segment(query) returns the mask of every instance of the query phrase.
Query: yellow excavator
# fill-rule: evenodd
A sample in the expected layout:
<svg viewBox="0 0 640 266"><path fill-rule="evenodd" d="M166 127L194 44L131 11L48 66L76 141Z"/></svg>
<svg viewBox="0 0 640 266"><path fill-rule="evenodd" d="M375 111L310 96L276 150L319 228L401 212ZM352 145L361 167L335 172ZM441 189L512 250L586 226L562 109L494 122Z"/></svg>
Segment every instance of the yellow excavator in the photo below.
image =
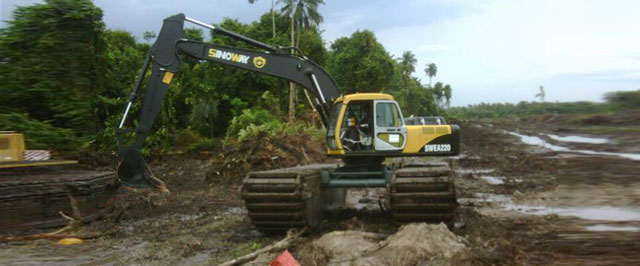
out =
<svg viewBox="0 0 640 266"><path fill-rule="evenodd" d="M281 78L298 84L312 95L318 112L327 130L326 139L328 156L342 158L342 164L316 164L249 173L243 182L242 197L253 225L262 232L281 232L293 227L318 227L324 213L344 208L346 188L387 188L384 209L391 212L394 220L400 223L418 221L453 223L457 204L453 177L449 165L422 163L415 164L385 163L385 159L393 157L454 156L460 153L459 127L455 125L406 125L400 108L391 95L382 93L359 93L343 95L338 85L326 71L303 55L301 51L296 54L289 52L296 47L273 46L179 14L165 19L157 39L149 51L132 93L117 131L120 162L117 175L124 186L143 188L164 185L151 172L139 152L163 103L163 99L184 56L218 63ZM215 34L219 34L253 46L256 50L233 47L184 39L183 30L185 21L211 30ZM131 106L134 102L149 66L151 70L136 129L123 128ZM135 142L128 144L123 143L123 134L136 134Z"/></svg>

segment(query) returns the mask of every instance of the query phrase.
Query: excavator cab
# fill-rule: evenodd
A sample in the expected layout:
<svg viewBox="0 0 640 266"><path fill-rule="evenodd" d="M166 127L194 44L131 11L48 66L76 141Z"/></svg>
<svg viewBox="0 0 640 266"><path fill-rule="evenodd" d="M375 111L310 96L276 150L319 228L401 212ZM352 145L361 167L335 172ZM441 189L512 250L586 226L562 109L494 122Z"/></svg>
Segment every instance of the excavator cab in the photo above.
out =
<svg viewBox="0 0 640 266"><path fill-rule="evenodd" d="M330 128L327 136L328 154L345 156L354 155L380 155L384 156L396 153L401 153L405 146L407 135L400 108L391 95L380 93L357 93L344 96L338 99L335 104L336 108L341 108L332 115L338 117L334 126ZM340 132L337 138L331 131Z"/></svg>
<svg viewBox="0 0 640 266"><path fill-rule="evenodd" d="M439 124L406 124L399 106L392 96L384 93L357 93L342 96L334 102L334 111L331 115L331 123L328 128L327 135L328 155L346 158L351 157L391 157L414 156L456 156L460 153L459 136L459 127L455 125Z"/></svg>

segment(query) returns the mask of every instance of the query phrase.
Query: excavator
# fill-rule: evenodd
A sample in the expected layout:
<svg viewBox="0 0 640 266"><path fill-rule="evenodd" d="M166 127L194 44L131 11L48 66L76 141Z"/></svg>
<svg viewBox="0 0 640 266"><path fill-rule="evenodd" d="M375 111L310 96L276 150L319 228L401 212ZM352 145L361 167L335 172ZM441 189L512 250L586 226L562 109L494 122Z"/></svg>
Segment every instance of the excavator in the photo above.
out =
<svg viewBox="0 0 640 266"><path fill-rule="evenodd" d="M383 93L365 93L343 94L337 83L323 68L306 57L294 47L273 46L201 21L178 14L165 19L161 29L144 62L117 130L119 165L117 172L121 184L128 187L145 188L163 186L163 182L154 177L141 154L143 144L163 103L163 99L184 56L243 69L281 78L299 85L311 95L318 113L326 129L327 156L343 159L341 163L314 164L248 173L243 182L241 195L252 224L261 232L283 232L295 227L317 228L327 213L344 209L346 190L352 188L386 188L383 210L390 212L395 222L444 222L451 226L457 205L453 175L449 163L431 163L427 160L417 160L413 163L398 162L394 157L457 156L460 152L460 131L458 125L405 125L400 107L391 95ZM185 21L206 28L213 32L252 46L254 50L184 39L183 32ZM150 66L151 68L136 128L124 128L125 121ZM124 134L135 134L135 142L127 144L123 143Z"/></svg>

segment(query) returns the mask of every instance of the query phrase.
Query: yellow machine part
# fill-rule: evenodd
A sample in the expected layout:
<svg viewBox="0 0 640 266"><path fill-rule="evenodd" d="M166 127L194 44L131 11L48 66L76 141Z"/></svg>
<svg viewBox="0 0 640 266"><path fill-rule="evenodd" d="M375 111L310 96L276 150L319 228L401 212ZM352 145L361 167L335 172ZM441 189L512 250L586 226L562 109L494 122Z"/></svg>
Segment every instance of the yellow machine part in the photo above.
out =
<svg viewBox="0 0 640 266"><path fill-rule="evenodd" d="M417 153L427 144L433 140L441 136L451 134L452 132L450 125L407 125L407 142L403 153L409 153L407 154Z"/></svg>
<svg viewBox="0 0 640 266"><path fill-rule="evenodd" d="M0 133L0 163L15 162L23 162L23 154L25 149L24 140L24 135L17 133Z"/></svg>
<svg viewBox="0 0 640 266"><path fill-rule="evenodd" d="M34 166L47 166L71 164L76 164L79 162L75 160L57 160L35 161L25 161L24 158L25 147L23 134L11 132L0 132L0 169L3 168L29 167Z"/></svg>

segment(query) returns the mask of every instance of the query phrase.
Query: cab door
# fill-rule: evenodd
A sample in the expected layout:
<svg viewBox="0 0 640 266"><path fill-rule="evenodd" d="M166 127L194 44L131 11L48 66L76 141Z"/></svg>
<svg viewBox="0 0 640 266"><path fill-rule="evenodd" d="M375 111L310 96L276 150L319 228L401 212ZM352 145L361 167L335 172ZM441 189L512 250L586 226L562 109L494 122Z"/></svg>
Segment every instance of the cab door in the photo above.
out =
<svg viewBox="0 0 640 266"><path fill-rule="evenodd" d="M402 151L406 144L407 136L407 132L399 106L395 101L385 100L374 100L375 119L374 132L375 132L374 145L376 151Z"/></svg>

